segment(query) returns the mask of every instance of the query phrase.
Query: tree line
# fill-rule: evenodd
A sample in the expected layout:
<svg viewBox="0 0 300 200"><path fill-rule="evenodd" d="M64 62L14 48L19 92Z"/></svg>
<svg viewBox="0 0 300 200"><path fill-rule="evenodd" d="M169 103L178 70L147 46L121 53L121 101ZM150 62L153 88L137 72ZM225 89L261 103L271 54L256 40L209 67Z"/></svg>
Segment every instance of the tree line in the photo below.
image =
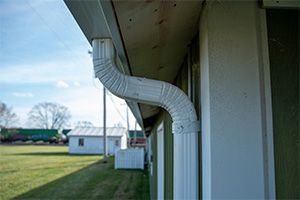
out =
<svg viewBox="0 0 300 200"><path fill-rule="evenodd" d="M69 109L66 107L57 103L47 102L37 103L29 112L28 115L28 120L27 124L32 128L51 129L57 129L64 128L70 126L70 122L71 116ZM16 128L19 122L19 118L13 110L13 108L8 106L4 103L0 101L0 128Z"/></svg>

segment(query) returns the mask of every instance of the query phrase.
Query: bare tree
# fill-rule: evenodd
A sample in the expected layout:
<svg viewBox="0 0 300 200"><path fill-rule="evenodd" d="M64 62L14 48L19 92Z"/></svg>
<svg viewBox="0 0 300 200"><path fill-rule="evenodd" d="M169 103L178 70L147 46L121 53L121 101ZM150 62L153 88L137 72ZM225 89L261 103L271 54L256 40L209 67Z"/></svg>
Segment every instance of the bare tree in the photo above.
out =
<svg viewBox="0 0 300 200"><path fill-rule="evenodd" d="M15 113L13 112L11 107L9 107L4 103L0 102L0 127L8 128L15 127L16 127L17 123L18 123L19 119Z"/></svg>
<svg viewBox="0 0 300 200"><path fill-rule="evenodd" d="M77 121L76 125L74 126L81 127L94 127L93 123L89 121Z"/></svg>
<svg viewBox="0 0 300 200"><path fill-rule="evenodd" d="M50 129L56 129L63 128L69 125L69 120L71 117L71 115L67 107L61 105L57 103L45 102L38 104L34 106L28 114L29 118L28 119L28 124L32 126L37 128Z"/></svg>
<svg viewBox="0 0 300 200"><path fill-rule="evenodd" d="M116 123L112 126L115 127L123 127L122 123L118 122L119 123Z"/></svg>

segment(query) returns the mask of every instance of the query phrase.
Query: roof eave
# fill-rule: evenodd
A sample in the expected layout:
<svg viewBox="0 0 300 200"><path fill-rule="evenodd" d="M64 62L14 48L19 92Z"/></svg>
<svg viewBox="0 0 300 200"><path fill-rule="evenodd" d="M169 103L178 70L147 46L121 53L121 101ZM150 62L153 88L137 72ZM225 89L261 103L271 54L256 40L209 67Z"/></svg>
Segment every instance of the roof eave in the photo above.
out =
<svg viewBox="0 0 300 200"><path fill-rule="evenodd" d="M115 46L117 52L118 58L118 66L122 72L130 76L131 73L127 58L126 52L124 49L122 40L121 36L119 32L119 28L118 23L115 16L114 9L110 1L99 1L101 0L93 1L82 1L64 0L65 3L90 44L91 44L93 38L111 38ZM140 109L138 103L126 101L126 102L136 119L141 128L144 128L143 121Z"/></svg>

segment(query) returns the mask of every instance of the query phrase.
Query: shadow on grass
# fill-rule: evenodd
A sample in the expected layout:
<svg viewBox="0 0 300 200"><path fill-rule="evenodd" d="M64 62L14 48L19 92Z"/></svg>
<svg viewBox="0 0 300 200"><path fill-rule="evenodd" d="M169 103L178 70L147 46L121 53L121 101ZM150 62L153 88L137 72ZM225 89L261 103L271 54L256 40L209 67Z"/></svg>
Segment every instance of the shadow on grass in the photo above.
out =
<svg viewBox="0 0 300 200"><path fill-rule="evenodd" d="M74 162L72 161L67 161L59 162L65 164L62 166L55 166L47 167L43 167L43 170L48 170L59 169L63 170L67 167L79 167L83 164L80 163L90 162L88 161L94 161L92 160L81 160L83 161L79 161L75 162L78 164L74 164ZM35 171L38 169L34 168L20 168L22 169L12 170L2 170L1 175L4 175L17 172L24 172L31 171ZM35 165L35 167L40 167L44 165L49 165L49 163L43 164L44 163Z"/></svg>
<svg viewBox="0 0 300 200"><path fill-rule="evenodd" d="M137 170L114 170L114 158L110 157L105 165L102 160L101 160L75 172L31 190L12 199L141 199L141 187L150 187L147 185L142 185L145 181L149 182L145 175L145 171ZM147 188L143 191L149 192L149 188ZM145 196L149 196L147 193Z"/></svg>
<svg viewBox="0 0 300 200"><path fill-rule="evenodd" d="M26 155L31 156L76 156L74 157L79 156L100 156L97 154L70 154L67 152L33 152L29 153L24 153L10 154L7 155L18 155L22 156Z"/></svg>

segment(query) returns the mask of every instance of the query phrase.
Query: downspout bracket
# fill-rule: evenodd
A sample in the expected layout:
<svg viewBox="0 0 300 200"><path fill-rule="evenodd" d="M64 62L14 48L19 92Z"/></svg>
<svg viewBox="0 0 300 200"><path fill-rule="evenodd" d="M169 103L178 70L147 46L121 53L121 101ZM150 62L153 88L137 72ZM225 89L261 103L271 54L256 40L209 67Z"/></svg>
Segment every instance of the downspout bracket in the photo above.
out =
<svg viewBox="0 0 300 200"><path fill-rule="evenodd" d="M194 122L186 121L182 121L180 122L173 122L172 126L173 134L183 134L199 132L201 131L201 121L192 121Z"/></svg>

